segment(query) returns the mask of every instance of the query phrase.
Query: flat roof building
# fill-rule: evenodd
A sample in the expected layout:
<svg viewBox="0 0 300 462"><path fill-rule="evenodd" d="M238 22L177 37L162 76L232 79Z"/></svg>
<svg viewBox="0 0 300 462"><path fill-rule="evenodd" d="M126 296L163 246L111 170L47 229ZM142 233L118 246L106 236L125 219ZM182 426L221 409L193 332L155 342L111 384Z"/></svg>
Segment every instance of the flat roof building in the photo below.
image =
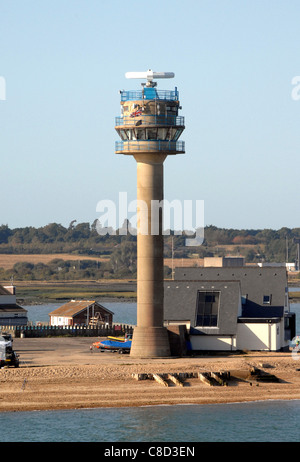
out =
<svg viewBox="0 0 300 462"><path fill-rule="evenodd" d="M244 257L240 257L234 256L226 257L222 256L224 257L204 257L204 267L240 267L244 266L245 261Z"/></svg>

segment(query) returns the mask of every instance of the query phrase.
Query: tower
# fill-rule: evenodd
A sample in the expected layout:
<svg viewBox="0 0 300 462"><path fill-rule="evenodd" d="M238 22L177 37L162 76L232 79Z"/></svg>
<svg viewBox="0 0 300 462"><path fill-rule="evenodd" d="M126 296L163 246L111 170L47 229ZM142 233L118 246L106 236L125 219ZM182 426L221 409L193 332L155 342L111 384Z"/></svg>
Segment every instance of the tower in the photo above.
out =
<svg viewBox="0 0 300 462"><path fill-rule="evenodd" d="M131 357L161 357L170 356L170 349L167 330L163 326L164 271L163 256L163 163L167 156L185 153L184 142L178 140L184 129L184 118L178 115L179 107L179 96L176 86L174 91L166 90L157 90L157 84L153 79L173 78L175 74L167 72L154 72L150 70L146 72L134 72L125 74L127 78L134 78L146 80L142 85L142 89L135 91L121 91L121 117L116 117L115 128L122 141L116 142L115 153L134 156L137 163L137 293L137 325L134 330L131 351Z"/></svg>

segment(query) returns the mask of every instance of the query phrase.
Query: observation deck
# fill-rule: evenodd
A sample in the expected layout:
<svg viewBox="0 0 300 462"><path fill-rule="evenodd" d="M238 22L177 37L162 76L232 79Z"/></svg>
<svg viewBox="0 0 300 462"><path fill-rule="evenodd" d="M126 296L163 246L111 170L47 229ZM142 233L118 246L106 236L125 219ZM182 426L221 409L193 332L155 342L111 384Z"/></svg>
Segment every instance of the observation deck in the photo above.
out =
<svg viewBox="0 0 300 462"><path fill-rule="evenodd" d="M181 154L185 153L185 145L184 141L178 141L152 140L147 140L145 141L117 141L115 144L115 150L116 154L128 154L130 155L140 153L164 153L169 155L176 154Z"/></svg>
<svg viewBox="0 0 300 462"><path fill-rule="evenodd" d="M184 117L178 115L179 107L179 93L176 86L174 90L157 90L156 85L146 86L144 84L142 90L124 91L120 91L121 99L121 116L115 118L115 129L122 140L115 143L115 153L128 155L156 153L170 155L185 153L185 143L182 141L178 141L185 127L185 122Z"/></svg>

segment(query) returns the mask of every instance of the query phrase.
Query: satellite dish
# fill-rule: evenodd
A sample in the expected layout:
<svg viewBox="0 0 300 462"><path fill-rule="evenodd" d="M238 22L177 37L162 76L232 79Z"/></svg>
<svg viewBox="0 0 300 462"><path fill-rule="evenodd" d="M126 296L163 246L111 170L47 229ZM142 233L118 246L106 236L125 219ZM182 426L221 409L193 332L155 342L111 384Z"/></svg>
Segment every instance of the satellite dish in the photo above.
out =
<svg viewBox="0 0 300 462"><path fill-rule="evenodd" d="M126 78L131 79L147 79L148 82L152 82L153 79L157 79L174 78L175 74L172 72L155 72L150 69L148 71L144 72L127 72L125 75Z"/></svg>

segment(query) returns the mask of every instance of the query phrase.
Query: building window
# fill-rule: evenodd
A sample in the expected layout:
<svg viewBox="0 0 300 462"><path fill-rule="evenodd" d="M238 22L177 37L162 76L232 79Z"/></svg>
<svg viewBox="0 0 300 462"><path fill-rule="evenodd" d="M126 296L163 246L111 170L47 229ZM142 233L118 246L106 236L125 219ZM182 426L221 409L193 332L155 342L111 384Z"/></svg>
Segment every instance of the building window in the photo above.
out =
<svg viewBox="0 0 300 462"><path fill-rule="evenodd" d="M196 322L196 326L209 327L216 327L218 324L218 314L219 308L220 292L214 291L198 291L197 300Z"/></svg>
<svg viewBox="0 0 300 462"><path fill-rule="evenodd" d="M263 304L266 305L270 305L271 303L271 295L264 295L263 298Z"/></svg>

